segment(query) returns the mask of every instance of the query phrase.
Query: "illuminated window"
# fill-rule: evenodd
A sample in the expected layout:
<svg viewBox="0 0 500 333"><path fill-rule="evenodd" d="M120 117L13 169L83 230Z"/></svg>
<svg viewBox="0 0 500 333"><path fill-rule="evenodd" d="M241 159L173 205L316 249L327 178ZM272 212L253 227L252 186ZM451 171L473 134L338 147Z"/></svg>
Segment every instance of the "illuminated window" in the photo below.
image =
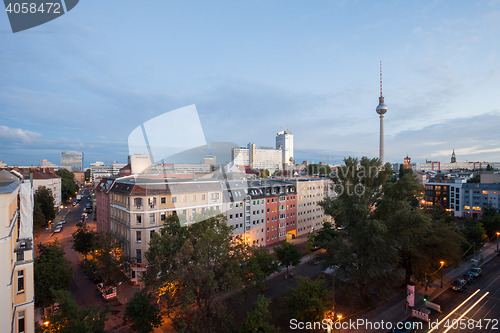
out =
<svg viewBox="0 0 500 333"><path fill-rule="evenodd" d="M17 293L23 293L24 291L24 270L19 270L17 273Z"/></svg>

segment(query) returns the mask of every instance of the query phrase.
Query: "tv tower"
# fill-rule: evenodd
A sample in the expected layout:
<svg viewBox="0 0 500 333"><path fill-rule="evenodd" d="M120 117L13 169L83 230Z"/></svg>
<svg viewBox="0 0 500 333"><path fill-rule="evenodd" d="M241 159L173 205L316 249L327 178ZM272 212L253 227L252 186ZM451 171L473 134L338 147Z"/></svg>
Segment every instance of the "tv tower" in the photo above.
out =
<svg viewBox="0 0 500 333"><path fill-rule="evenodd" d="M380 141L379 154L379 158L381 162L381 166L383 167L385 163L385 158L384 153L385 155L384 142L384 115L387 111L388 109L386 105L384 103L384 99L382 91L382 63L380 60L380 91L379 104L376 109L376 111L380 116Z"/></svg>

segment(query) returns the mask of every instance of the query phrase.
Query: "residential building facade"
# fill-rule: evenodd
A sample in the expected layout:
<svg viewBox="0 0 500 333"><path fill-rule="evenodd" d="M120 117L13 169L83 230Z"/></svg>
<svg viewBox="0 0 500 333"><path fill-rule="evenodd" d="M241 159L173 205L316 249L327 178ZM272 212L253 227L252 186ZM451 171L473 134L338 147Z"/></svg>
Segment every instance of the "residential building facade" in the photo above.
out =
<svg viewBox="0 0 500 333"><path fill-rule="evenodd" d="M33 191L30 182L24 183L12 173L3 169L0 173L0 222L2 226L0 230L0 277L0 315L2 327L2 332L29 333L34 332L34 287L33 278L34 274L33 261L32 204L32 197Z"/></svg>

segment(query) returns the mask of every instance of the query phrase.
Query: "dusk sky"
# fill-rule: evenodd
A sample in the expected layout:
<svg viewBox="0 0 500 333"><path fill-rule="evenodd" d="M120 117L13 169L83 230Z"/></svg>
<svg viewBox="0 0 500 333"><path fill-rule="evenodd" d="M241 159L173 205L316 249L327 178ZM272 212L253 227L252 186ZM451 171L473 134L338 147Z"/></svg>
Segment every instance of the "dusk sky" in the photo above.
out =
<svg viewBox="0 0 500 333"><path fill-rule="evenodd" d="M276 132L288 128L294 135L296 161L327 161L339 163L348 155L378 157L379 118L375 111L379 94L379 60L383 62L383 91L388 111L385 117L386 161L401 163L407 154L416 162L431 160L449 162L453 148L459 161L500 161L500 1L308 1L304 0L176 1L82 0L73 10L46 24L22 32L12 33L6 12L0 14L0 160L10 165L36 165L44 158L59 165L61 150L84 151L86 166L97 160L125 162L128 154L128 136L137 126L168 111L195 103L207 141L229 141L245 147L250 141L259 146L274 146Z"/></svg>

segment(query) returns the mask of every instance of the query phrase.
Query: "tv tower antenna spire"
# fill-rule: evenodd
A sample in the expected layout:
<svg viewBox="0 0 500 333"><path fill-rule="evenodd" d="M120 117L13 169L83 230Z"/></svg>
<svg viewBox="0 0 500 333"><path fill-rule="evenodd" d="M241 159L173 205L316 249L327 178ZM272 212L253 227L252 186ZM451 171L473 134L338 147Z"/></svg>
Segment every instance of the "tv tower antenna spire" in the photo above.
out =
<svg viewBox="0 0 500 333"><path fill-rule="evenodd" d="M384 136L384 125L383 121L384 119L384 115L387 111L388 109L386 105L384 103L384 99L382 89L382 62L380 59L380 91L379 104L376 109L376 112L379 114L380 118L380 141L379 154L379 158L383 168L385 161L385 157Z"/></svg>

